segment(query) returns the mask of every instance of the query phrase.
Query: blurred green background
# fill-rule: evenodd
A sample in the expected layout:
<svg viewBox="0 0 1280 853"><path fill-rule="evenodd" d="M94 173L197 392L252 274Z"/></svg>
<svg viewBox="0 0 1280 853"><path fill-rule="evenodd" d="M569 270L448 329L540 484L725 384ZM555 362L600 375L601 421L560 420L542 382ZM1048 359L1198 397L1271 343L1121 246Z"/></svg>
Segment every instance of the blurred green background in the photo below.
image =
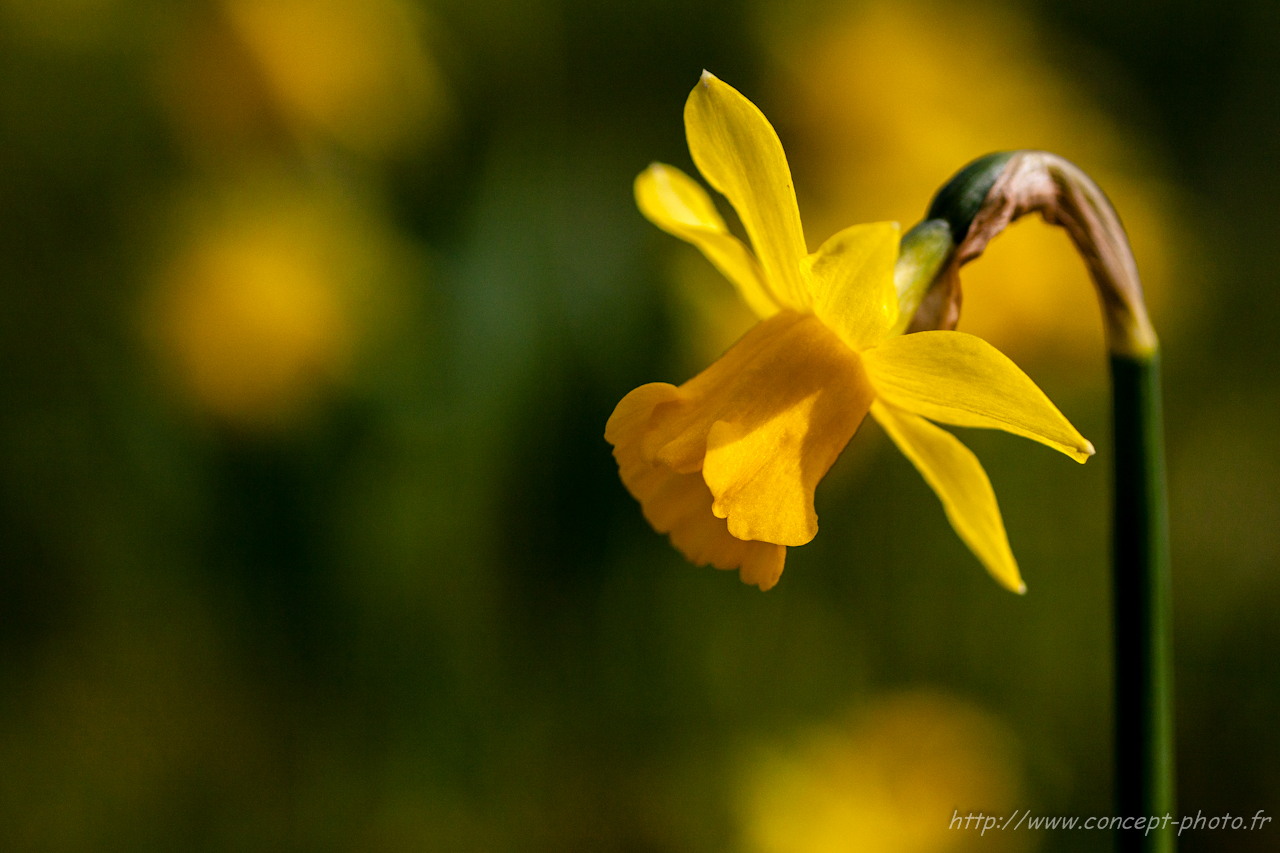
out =
<svg viewBox="0 0 1280 853"><path fill-rule="evenodd" d="M1021 599L998 588L954 536L927 485L869 422L817 492L822 534L790 555L780 586L764 595L728 574L690 566L649 527L619 481L602 430L615 402L644 381L681 382L708 364L749 322L728 287L696 253L644 222L631 199L631 179L654 158L691 171L681 120L684 98L705 66L756 102L777 127L790 158L811 247L853 221L919 219L933 190L969 159L993 149L1045 147L1078 161L1113 197L1132 234L1165 350L1175 592L1180 805L1188 813L1280 811L1280 518L1278 419L1280 11L1274 2L703 2L699 0L0 0L0 849L19 851L790 851L1107 850L1106 833L948 832L952 810L1109 815L1108 411L1100 325L1088 282L1065 237L1035 221L1016 226L967 272L964 328L985 335L1028 370L1100 451L1083 469L1039 446L1001 434L961 431L991 474L1030 593ZM1276 850L1276 822L1261 831L1186 832L1182 850Z"/></svg>

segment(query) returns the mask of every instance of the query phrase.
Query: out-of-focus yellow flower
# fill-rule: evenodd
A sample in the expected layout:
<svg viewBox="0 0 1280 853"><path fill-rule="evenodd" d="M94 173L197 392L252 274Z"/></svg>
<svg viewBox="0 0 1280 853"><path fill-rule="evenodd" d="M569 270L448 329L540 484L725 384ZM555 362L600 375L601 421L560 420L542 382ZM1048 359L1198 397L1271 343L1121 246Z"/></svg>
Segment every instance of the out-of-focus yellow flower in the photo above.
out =
<svg viewBox="0 0 1280 853"><path fill-rule="evenodd" d="M228 422L250 428L279 426L293 420L315 396L347 373L362 324L369 322L380 254L385 252L372 228L343 208L297 192L260 189L239 194L215 213L192 217L195 223L164 270L152 317L159 340L178 379L201 407Z"/></svg>
<svg viewBox="0 0 1280 853"><path fill-rule="evenodd" d="M763 753L745 773L739 801L744 847L750 853L845 853L849 851L874 851L878 853L937 853L973 849L1005 851L1024 848L1024 834L967 831L948 825L954 813L1009 815L1018 804L1019 774L1010 735L996 719L954 698L933 693L913 693L883 699L845 724L817 729L794 748Z"/></svg>
<svg viewBox="0 0 1280 853"><path fill-rule="evenodd" d="M1049 63L1032 27L1008 7L927 0L859 3L855 14L833 15L810 33L776 45L785 83L778 101L790 109L783 119L819 180L804 181L808 219L827 228L884 214L910 222L918 220L929 197L961 164L992 150L1048 149L1084 166L1106 189L1120 212L1141 267L1149 304L1158 312L1170 287L1178 239L1167 188L1152 178L1150 155L1087 96L1086 91ZM1064 232L1028 216L991 244L982 261L964 269L964 306L959 329L977 334L1016 358L1095 359L1103 344L1096 303L1084 266Z"/></svg>
<svg viewBox="0 0 1280 853"><path fill-rule="evenodd" d="M659 227L695 245L725 274L761 321L709 368L680 387L658 382L636 388L619 403L605 428L624 483L641 504L646 518L694 563L739 569L743 580L768 590L782 573L786 547L808 543L818 531L813 492L869 410L939 496L955 530L998 581L1016 592L1024 589L989 481L975 456L954 437L925 418L957 425L998 428L1039 441L1083 462L1094 450L1018 367L981 339L963 333L940 331L891 336L899 314L893 274L900 238L896 222L853 226L835 234L813 254L807 254L788 164L778 137L761 112L737 91L706 72L687 100L684 117L691 154L702 175L733 204L751 240L755 253L729 232L706 191L679 170L656 162L635 180L639 209Z"/></svg>
<svg viewBox="0 0 1280 853"><path fill-rule="evenodd" d="M376 156L424 141L449 113L449 100L442 72L424 46L426 21L421 10L402 0L225 0L230 20L256 61L287 117L302 128L318 130L357 150Z"/></svg>

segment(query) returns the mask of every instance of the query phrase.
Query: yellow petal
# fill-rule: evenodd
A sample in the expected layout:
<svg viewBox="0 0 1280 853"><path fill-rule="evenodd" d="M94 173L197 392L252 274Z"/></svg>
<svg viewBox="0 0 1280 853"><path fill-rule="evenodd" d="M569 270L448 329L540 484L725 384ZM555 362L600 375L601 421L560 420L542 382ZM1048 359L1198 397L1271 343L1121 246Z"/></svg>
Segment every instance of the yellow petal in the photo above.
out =
<svg viewBox="0 0 1280 853"><path fill-rule="evenodd" d="M1028 376L995 348L975 336L953 331L931 331L891 338L862 354L866 368L880 398L898 407L939 422L968 427L997 428L1038 441L1060 451L1082 463L1095 452L1093 446L1070 423Z"/></svg>
<svg viewBox="0 0 1280 853"><path fill-rule="evenodd" d="M811 301L799 266L807 252L791 177L783 148L772 126L756 106L731 87L705 71L686 102L684 116L691 157L708 182L729 199L743 223L763 269L775 300L784 308L807 310Z"/></svg>
<svg viewBox="0 0 1280 853"><path fill-rule="evenodd" d="M911 461L940 499L948 519L959 536L997 581L1014 592L1022 593L1026 590L1010 547L992 486L981 465L973 453L951 434L920 417L877 400L871 407L872 414L907 458Z"/></svg>
<svg viewBox="0 0 1280 853"><path fill-rule="evenodd" d="M898 253L899 227L895 221L854 226L844 229L826 241L817 252L809 256L803 266L806 271L815 314L850 346L859 350L879 342L893 325L898 315L898 300L894 280L894 268Z"/></svg>
<svg viewBox="0 0 1280 853"><path fill-rule="evenodd" d="M818 530L813 501L814 489L854 433L874 395L857 355L813 315L783 312L757 325L709 369L680 387L675 398L657 402L638 451L643 460L665 464L678 474L699 471L714 497L714 514L727 520L729 533L738 538L798 546L811 540Z"/></svg>
<svg viewBox="0 0 1280 853"><path fill-rule="evenodd" d="M759 264L748 248L729 232L711 200L702 187L678 169L661 163L653 163L636 178L634 188L637 204L642 213L659 228L696 246L736 287L751 309L762 319L778 312L778 306L770 295Z"/></svg>
<svg viewBox="0 0 1280 853"><path fill-rule="evenodd" d="M772 543L740 540L730 535L726 521L712 513L713 496L698 472L680 474L661 462L647 461L641 457L640 448L657 406L679 399L680 390L666 383L653 383L634 390L621 401L606 425L605 438L612 444L623 483L640 503L645 517L658 532L669 534L671 542L689 561L699 565L710 564L720 569L739 568L742 581L767 590L777 583L784 567L786 547Z"/></svg>

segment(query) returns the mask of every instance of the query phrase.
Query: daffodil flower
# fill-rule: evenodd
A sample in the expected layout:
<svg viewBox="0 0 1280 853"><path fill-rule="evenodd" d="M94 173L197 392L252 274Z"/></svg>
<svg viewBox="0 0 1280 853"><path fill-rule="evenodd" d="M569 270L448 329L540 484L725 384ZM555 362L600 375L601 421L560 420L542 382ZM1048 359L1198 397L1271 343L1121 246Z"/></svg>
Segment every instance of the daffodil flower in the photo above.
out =
<svg viewBox="0 0 1280 853"><path fill-rule="evenodd" d="M973 452L931 420L959 426L997 428L1041 442L1082 462L1095 451L1032 381L996 348L973 336L949 330L901 334L894 272L900 236L897 223L858 224L834 235L811 255L807 251L789 169L780 140L762 112L736 90L705 71L687 100L684 116L691 156L702 174L736 209L755 252L731 234L702 186L674 167L655 163L637 177L635 192L640 211L660 228L698 247L731 282L762 320L710 367L679 387L656 382L636 388L619 403L605 427L623 480L650 523L693 563L740 569L742 581L769 590L783 572L787 546L805 545L817 534L814 490L869 411L936 492L954 529L997 581L1017 593L1025 590L989 480Z"/></svg>

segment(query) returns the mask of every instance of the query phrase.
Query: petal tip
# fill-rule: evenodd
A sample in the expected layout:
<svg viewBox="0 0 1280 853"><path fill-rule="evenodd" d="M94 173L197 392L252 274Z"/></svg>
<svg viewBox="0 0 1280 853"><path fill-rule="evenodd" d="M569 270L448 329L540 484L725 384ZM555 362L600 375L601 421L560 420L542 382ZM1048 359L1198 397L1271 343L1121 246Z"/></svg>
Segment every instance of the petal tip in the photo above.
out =
<svg viewBox="0 0 1280 853"><path fill-rule="evenodd" d="M988 573L996 582L1000 586L1016 595L1023 596L1027 593L1027 586L1010 553L1009 557L1010 565L995 566L987 563L980 557Z"/></svg>
<svg viewBox="0 0 1280 853"><path fill-rule="evenodd" d="M772 589L778 582L783 572L787 548L780 546L768 546L764 543L757 543L763 547L755 549L743 563L739 572L740 579L744 584L757 586L762 592Z"/></svg>
<svg viewBox="0 0 1280 853"><path fill-rule="evenodd" d="M644 213L645 204L642 197L648 185L656 181L660 181L665 175L666 171L669 167L658 161L653 161L647 167L637 174L633 182L633 193L642 213Z"/></svg>
<svg viewBox="0 0 1280 853"><path fill-rule="evenodd" d="M1012 575L1002 572L998 574L989 566L987 568L989 573L998 584L1005 589L1019 596L1025 596L1027 592L1027 586L1025 582L1018 571L1014 569Z"/></svg>
<svg viewBox="0 0 1280 853"><path fill-rule="evenodd" d="M717 81L718 79L714 74L703 68L699 82L702 85L708 85L713 81Z"/></svg>
<svg viewBox="0 0 1280 853"><path fill-rule="evenodd" d="M1081 438L1082 444L1076 449L1069 452L1069 455L1080 464L1084 464L1088 459L1096 454L1096 450L1093 444L1086 439Z"/></svg>

